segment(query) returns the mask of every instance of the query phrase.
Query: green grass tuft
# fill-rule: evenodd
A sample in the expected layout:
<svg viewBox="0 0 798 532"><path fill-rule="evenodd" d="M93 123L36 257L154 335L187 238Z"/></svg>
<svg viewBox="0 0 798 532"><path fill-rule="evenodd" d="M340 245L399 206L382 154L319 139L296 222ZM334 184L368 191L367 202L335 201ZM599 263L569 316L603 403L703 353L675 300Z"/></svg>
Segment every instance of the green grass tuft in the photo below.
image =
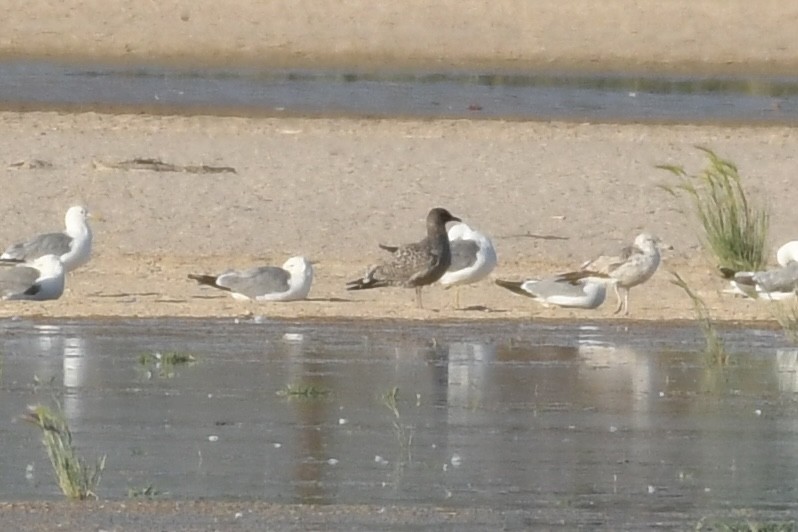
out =
<svg viewBox="0 0 798 532"><path fill-rule="evenodd" d="M704 230L702 241L705 247L716 259L721 270L728 272L761 270L766 262L768 253L767 242L769 223L769 213L767 208L751 204L745 192L737 167L730 161L721 158L708 148L697 146L707 155L708 163L704 170L695 175L689 175L682 166L660 165L656 167L670 172L680 178L680 183L674 186L663 185L659 187L676 196L686 193Z"/></svg>
<svg viewBox="0 0 798 532"><path fill-rule="evenodd" d="M92 466L88 465L77 454L72 441L72 436L63 413L60 409L54 411L43 405L29 406L30 412L24 415L23 419L39 427L43 434L43 442L55 473L60 488L66 497L73 499L84 500L90 498L97 498L95 489L99 484L105 465L105 456L97 460L96 464Z"/></svg>
<svg viewBox="0 0 798 532"><path fill-rule="evenodd" d="M682 289L692 301L695 314L706 342L705 353L707 357L709 364L713 366L723 366L728 363L729 357L713 323L706 303L690 288L677 272L670 272L673 277L670 282Z"/></svg>

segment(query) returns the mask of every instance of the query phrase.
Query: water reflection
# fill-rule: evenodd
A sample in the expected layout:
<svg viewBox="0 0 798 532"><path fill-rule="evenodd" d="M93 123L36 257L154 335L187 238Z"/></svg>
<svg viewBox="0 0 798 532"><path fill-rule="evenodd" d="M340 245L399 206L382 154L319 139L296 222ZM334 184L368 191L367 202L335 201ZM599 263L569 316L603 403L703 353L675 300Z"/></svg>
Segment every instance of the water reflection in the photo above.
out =
<svg viewBox="0 0 798 532"><path fill-rule="evenodd" d="M706 365L693 329L497 323L477 326L374 323L312 324L271 322L233 324L227 322L148 320L116 323L52 323L0 322L3 371L0 383L0 413L11 421L33 401L61 400L77 441L85 455L109 454L101 495L123 498L128 489L150 485L175 497L254 497L277 502L482 505L514 509L536 515L564 508L588 510L600 525L631 515L645 520L678 514L684 525L718 508L795 509L792 483L798 472L798 411L795 398L798 351L787 348L777 334L761 330L733 336L734 363L720 368ZM0 498L57 497L45 456L32 427L0 423L5 450L0 456ZM198 361L167 376L143 376L139 363L141 352L190 351ZM281 394L291 388L309 393Z"/></svg>

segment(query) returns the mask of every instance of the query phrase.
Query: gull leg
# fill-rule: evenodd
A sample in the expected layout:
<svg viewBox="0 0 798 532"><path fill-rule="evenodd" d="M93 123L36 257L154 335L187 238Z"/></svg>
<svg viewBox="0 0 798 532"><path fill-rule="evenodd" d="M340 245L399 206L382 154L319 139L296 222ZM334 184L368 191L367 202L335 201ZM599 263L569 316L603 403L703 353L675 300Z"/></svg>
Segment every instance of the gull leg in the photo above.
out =
<svg viewBox="0 0 798 532"><path fill-rule="evenodd" d="M455 287L455 309L459 310L461 308L460 305L460 287L459 285Z"/></svg>
<svg viewBox="0 0 798 532"><path fill-rule="evenodd" d="M629 290L627 287L624 292L624 308L625 310L624 315L627 316L629 315L629 306L628 302L629 294Z"/></svg>
<svg viewBox="0 0 798 532"><path fill-rule="evenodd" d="M423 307L422 303L421 288L422 287L419 286L415 287L416 299L416 304L417 308L422 309Z"/></svg>
<svg viewBox="0 0 798 532"><path fill-rule="evenodd" d="M623 301L619 292L618 284L616 283L614 284L613 285L615 294L618 301L618 304L614 312L614 314L615 314L619 313L622 309L623 305Z"/></svg>

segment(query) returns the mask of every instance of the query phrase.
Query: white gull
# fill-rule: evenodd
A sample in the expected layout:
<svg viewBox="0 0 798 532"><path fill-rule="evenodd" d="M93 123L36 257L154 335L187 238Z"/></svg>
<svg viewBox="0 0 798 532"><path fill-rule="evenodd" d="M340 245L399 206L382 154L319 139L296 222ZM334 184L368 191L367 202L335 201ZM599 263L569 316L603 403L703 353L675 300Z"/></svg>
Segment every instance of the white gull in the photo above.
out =
<svg viewBox="0 0 798 532"><path fill-rule="evenodd" d="M459 309L459 286L475 283L485 278L493 271L497 264L497 256L491 239L482 233L472 229L466 223L456 223L449 228L448 232L451 254L451 263L448 269L438 282L446 288L456 286L456 301L455 306Z"/></svg>
<svg viewBox="0 0 798 532"><path fill-rule="evenodd" d="M85 264L90 259L92 244L92 232L87 222L88 212L83 206L73 206L68 209L65 216L65 232L39 234L26 241L15 244L7 248L4 253L0 256L0 260L25 261L30 261L39 257L50 254L59 257L65 271L69 272Z"/></svg>
<svg viewBox="0 0 798 532"><path fill-rule="evenodd" d="M567 308L595 309L605 301L607 279L588 277L581 277L574 280L570 280L560 274L540 279L529 279L519 282L496 279L495 283L515 293L532 298L547 308L552 305Z"/></svg>
<svg viewBox="0 0 798 532"><path fill-rule="evenodd" d="M740 294L752 298L778 301L795 297L798 286L798 241L790 241L780 247L777 253L777 261L780 267L771 270L752 272L738 272L734 274L734 278L730 282L731 287L728 291L735 294Z"/></svg>
<svg viewBox="0 0 798 532"><path fill-rule="evenodd" d="M281 267L271 266L264 266L243 270L228 270L219 275L189 274L188 278L198 281L201 285L207 285L222 290L230 292L232 297L237 300L276 301L288 301L301 300L307 298L313 279L313 266L305 257L296 256L288 259Z"/></svg>
<svg viewBox="0 0 798 532"><path fill-rule="evenodd" d="M0 270L0 297L4 300L37 300L37 301L58 299L63 293L65 284L65 269L57 256L51 254L39 257L29 262L14 265L4 264Z"/></svg>

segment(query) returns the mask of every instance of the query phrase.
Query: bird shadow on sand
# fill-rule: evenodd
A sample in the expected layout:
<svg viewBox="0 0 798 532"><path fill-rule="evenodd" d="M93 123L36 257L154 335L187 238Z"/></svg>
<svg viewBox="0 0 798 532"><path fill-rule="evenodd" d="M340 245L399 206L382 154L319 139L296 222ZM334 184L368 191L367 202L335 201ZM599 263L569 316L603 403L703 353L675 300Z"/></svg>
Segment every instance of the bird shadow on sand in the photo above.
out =
<svg viewBox="0 0 798 532"><path fill-rule="evenodd" d="M306 301L313 302L318 302L339 303L351 303L356 302L356 300L336 297L330 297L326 298L307 298Z"/></svg>
<svg viewBox="0 0 798 532"><path fill-rule="evenodd" d="M482 305L473 305L453 310L460 312L474 312L497 313L504 313L509 312L505 309L495 309Z"/></svg>

